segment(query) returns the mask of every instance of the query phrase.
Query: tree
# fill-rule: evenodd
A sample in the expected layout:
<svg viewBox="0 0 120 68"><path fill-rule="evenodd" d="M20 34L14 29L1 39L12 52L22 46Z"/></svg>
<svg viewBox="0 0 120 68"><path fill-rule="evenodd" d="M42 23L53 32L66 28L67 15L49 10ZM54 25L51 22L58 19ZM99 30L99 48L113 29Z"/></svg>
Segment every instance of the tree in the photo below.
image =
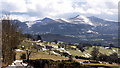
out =
<svg viewBox="0 0 120 68"><path fill-rule="evenodd" d="M21 31L18 26L18 23L16 23L8 18L10 17L8 16L7 15L7 19L4 19L0 22L2 22L2 54L3 62L5 65L9 65L10 64L15 60L15 54L16 56L15 52L15 48L16 49L18 44L22 41L21 36L22 36Z"/></svg>
<svg viewBox="0 0 120 68"><path fill-rule="evenodd" d="M25 37L29 39L33 38L32 37L32 35L30 34L24 34Z"/></svg>
<svg viewBox="0 0 120 68"><path fill-rule="evenodd" d="M73 56L71 55L69 55L69 61L73 61Z"/></svg>
<svg viewBox="0 0 120 68"><path fill-rule="evenodd" d="M42 40L41 36L39 35L37 35L37 40Z"/></svg>
<svg viewBox="0 0 120 68"><path fill-rule="evenodd" d="M99 56L99 60L102 61L107 61L108 57L106 54L102 54Z"/></svg>
<svg viewBox="0 0 120 68"><path fill-rule="evenodd" d="M32 52L31 50L26 50L27 61L29 61L29 58Z"/></svg>
<svg viewBox="0 0 120 68"><path fill-rule="evenodd" d="M110 48L111 47L115 46L113 44L109 44Z"/></svg>
<svg viewBox="0 0 120 68"><path fill-rule="evenodd" d="M94 47L92 52L91 53L93 61L94 60L98 60L99 53L99 49L95 47Z"/></svg>
<svg viewBox="0 0 120 68"><path fill-rule="evenodd" d="M109 49L111 49L114 45L113 44L109 44Z"/></svg>
<svg viewBox="0 0 120 68"><path fill-rule="evenodd" d="M112 53L114 54L110 54L109 58L109 62L116 62L117 64L118 60L118 54L116 53Z"/></svg>
<svg viewBox="0 0 120 68"><path fill-rule="evenodd" d="M52 41L55 42L57 45L58 41L56 40Z"/></svg>
<svg viewBox="0 0 120 68"><path fill-rule="evenodd" d="M37 46L33 45L32 44L32 43L27 40L26 40L22 42L21 43L20 47L25 47L21 49L24 49L26 52L26 60L29 61L29 58L32 53L38 51L34 48Z"/></svg>
<svg viewBox="0 0 120 68"><path fill-rule="evenodd" d="M76 47L82 52L86 51L85 50L83 45L80 45Z"/></svg>

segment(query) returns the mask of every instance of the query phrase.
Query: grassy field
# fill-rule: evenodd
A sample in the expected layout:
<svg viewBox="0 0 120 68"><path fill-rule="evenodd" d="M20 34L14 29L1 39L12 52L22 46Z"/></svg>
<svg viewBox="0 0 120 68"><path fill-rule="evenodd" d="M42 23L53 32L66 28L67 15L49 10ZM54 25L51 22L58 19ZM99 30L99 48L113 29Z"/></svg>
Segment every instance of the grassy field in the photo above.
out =
<svg viewBox="0 0 120 68"><path fill-rule="evenodd" d="M69 49L68 51L74 56L80 56L85 55L83 53L77 50L73 50Z"/></svg>
<svg viewBox="0 0 120 68"><path fill-rule="evenodd" d="M33 59L31 60L36 59L51 59L56 61L57 60L67 60L69 58L57 55L50 55L45 52L41 51L41 52L32 53L30 56L30 59ZM21 54L26 52L16 52L16 59L19 60L20 60L20 56L23 55Z"/></svg>
<svg viewBox="0 0 120 68"><path fill-rule="evenodd" d="M91 54L91 52L95 46L91 46L93 47L90 47L83 52L83 53L77 50L69 50L71 49L67 50L71 52L70 53L74 56L81 56L88 53L89 54ZM98 48L100 53L104 54L109 55L113 53L118 53L118 48L105 49L105 48L101 46L97 46L97 48Z"/></svg>
<svg viewBox="0 0 120 68"><path fill-rule="evenodd" d="M40 51L41 52L32 53L30 56L31 61L32 60L39 59L50 59L55 61L60 60L68 60L70 58L66 57L65 57L57 55L50 55L46 52ZM116 64L104 64L90 63L82 63L83 65L92 66L113 66L111 67L116 66L114 67L119 66L120 66L120 65ZM83 54L78 52L80 51L69 50L71 54L76 55L74 56L79 55L79 56ZM21 60L20 57L21 54L26 52L18 52L17 50L16 54L16 58L17 60ZM88 61L90 60L78 59L72 59L78 62L79 62L82 61L80 62Z"/></svg>
<svg viewBox="0 0 120 68"><path fill-rule="evenodd" d="M85 49L84 53L83 51L82 53L79 49L78 51L78 47L76 50L68 49L66 50L69 51L72 56L80 56L87 57L85 56L89 54L89 56L87 56L89 59L92 50L93 50L94 47L97 47L98 48L100 53L104 54L109 55L113 53L118 53L118 52L117 48L113 48L109 49L110 48L105 49L107 48L100 46L90 46L92 47L86 46ZM44 52L40 51L39 52L33 53L31 54L30 59L52 59L56 60L61 59L65 59L67 58L57 55L49 55L48 52ZM37 41L26 40L20 44L23 45L27 47L33 46L32 43L38 43L38 42ZM58 44L48 42L44 41L41 43L38 44L41 44L39 45L52 46L53 45L58 46ZM17 54L17 57L21 56L20 55L19 51ZM20 48L21 50L21 45ZM34 48L33 50L35 50ZM18 57L17 59L19 59Z"/></svg>
<svg viewBox="0 0 120 68"><path fill-rule="evenodd" d="M91 46L87 46L86 45L85 50L86 51L82 52L80 50L79 51L77 47L75 51L73 48L73 50L70 48L66 49L66 51L68 51L71 55L75 57L76 56L82 56L88 58L90 58L91 51L92 51L94 47L97 47L98 48L100 53L110 56L109 55L113 53L118 53L118 48L108 48L100 46L92 46L90 47ZM58 60L67 60L70 58L66 57L59 55L55 55L51 53L52 54L49 54L49 50L41 51L36 52L38 51L34 49L31 49L31 51L33 51L30 56L31 61L32 60L39 59L49 59L57 61ZM94 65L99 66L120 66L120 65L116 64L104 64L90 63L82 63L83 65L92 66L96 66ZM20 44L23 45L27 47L34 46L38 46L36 45L32 45L31 43L39 43L37 41L32 41L28 40L30 41L26 41ZM53 46L58 46L58 44L48 42L44 41L41 43L38 44L42 45L49 46L55 45ZM22 52L16 51L16 58L17 60L21 60L20 57L22 54L23 53L25 53L25 51ZM74 59L74 58L72 59L76 61L79 62L89 61L90 60L78 59ZM30 47L32 48L34 47Z"/></svg>
<svg viewBox="0 0 120 68"><path fill-rule="evenodd" d="M43 52L40 52L36 53L32 53L30 57L30 59L46 59L59 60L67 60L68 58L62 56L56 55L50 55Z"/></svg>

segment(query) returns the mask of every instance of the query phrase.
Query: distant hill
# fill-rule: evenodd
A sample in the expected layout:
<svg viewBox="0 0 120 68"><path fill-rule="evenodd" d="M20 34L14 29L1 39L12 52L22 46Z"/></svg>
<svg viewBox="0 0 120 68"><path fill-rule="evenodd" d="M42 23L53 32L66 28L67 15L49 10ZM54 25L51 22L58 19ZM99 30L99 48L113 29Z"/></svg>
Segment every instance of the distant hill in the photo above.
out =
<svg viewBox="0 0 120 68"><path fill-rule="evenodd" d="M47 17L43 19L32 21L21 22L17 20L20 24L20 28L24 29L23 30L23 33L38 34L44 34L43 37L46 37L48 41L51 41L51 40L56 39L65 40L65 37L67 41L72 42L78 42L83 41L81 42L88 41L90 43L101 43L105 45L113 44L115 46L119 45L117 44L118 30L118 22L110 21L98 18L93 16L89 17L88 17L77 15L77 16L67 19L62 19L64 18L58 19L54 19L56 20L49 18L47 18ZM69 40L69 38L75 39L73 40ZM49 40L48 40L47 35L49 38ZM54 36L52 35L53 33L54 35Z"/></svg>
<svg viewBox="0 0 120 68"><path fill-rule="evenodd" d="M81 41L77 38L66 36L61 35L57 34L41 34L42 40L49 41L51 42L55 40L60 41L67 42L70 43L68 42L75 43L79 42Z"/></svg>

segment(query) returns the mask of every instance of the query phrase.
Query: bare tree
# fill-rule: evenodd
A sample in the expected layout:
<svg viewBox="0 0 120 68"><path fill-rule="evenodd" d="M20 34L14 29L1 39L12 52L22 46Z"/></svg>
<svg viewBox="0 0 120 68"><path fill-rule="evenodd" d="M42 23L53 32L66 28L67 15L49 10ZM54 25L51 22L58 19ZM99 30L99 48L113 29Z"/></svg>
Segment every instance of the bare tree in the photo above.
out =
<svg viewBox="0 0 120 68"><path fill-rule="evenodd" d="M27 61L29 61L29 58L32 52L31 50L26 50Z"/></svg>
<svg viewBox="0 0 120 68"><path fill-rule="evenodd" d="M2 22L2 51L3 63L6 65L8 65L12 63L15 59L15 50L17 47L17 46L21 40L20 38L21 34L19 29L17 23L14 23L14 22L10 20L9 15L6 15L6 19L3 19Z"/></svg>
<svg viewBox="0 0 120 68"><path fill-rule="evenodd" d="M30 55L35 52L36 52L36 49L34 49L35 47L36 46L32 45L32 43L27 40L22 42L21 43L22 46L21 46L24 51L25 49L26 53L25 52L26 56L26 60L29 61Z"/></svg>

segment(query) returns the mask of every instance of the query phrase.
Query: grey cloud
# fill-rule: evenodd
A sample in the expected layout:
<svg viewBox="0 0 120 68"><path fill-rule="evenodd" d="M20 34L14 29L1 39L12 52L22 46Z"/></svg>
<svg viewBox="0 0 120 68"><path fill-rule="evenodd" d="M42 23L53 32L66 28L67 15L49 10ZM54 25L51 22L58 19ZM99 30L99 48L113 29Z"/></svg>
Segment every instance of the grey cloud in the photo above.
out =
<svg viewBox="0 0 120 68"><path fill-rule="evenodd" d="M17 9L17 7L13 4L6 2L2 2L2 10L5 11L12 11Z"/></svg>
<svg viewBox="0 0 120 68"><path fill-rule="evenodd" d="M105 2L105 5L110 9L116 9L118 7L116 5L111 2Z"/></svg>

